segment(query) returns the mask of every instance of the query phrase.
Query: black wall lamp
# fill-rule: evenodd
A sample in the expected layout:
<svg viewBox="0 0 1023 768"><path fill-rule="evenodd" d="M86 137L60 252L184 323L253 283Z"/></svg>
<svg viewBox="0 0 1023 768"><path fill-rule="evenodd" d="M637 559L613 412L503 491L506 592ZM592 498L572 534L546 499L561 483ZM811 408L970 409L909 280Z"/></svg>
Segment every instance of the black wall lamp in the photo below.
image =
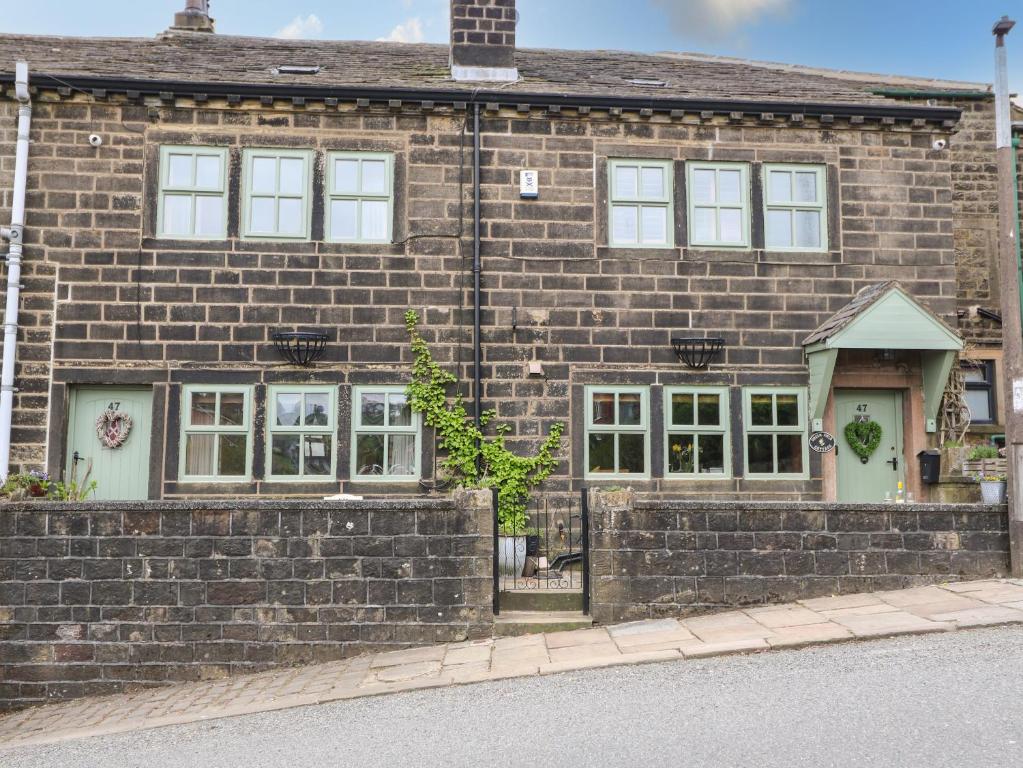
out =
<svg viewBox="0 0 1023 768"><path fill-rule="evenodd" d="M273 343L278 352L292 364L303 366L307 366L321 357L325 351L328 335L322 332L286 331L277 331L272 334Z"/></svg>
<svg viewBox="0 0 1023 768"><path fill-rule="evenodd" d="M718 337L707 337L703 338L691 337L672 337L671 342L672 346L680 361L694 369L702 369L707 367L711 361L721 353L724 347L725 339Z"/></svg>

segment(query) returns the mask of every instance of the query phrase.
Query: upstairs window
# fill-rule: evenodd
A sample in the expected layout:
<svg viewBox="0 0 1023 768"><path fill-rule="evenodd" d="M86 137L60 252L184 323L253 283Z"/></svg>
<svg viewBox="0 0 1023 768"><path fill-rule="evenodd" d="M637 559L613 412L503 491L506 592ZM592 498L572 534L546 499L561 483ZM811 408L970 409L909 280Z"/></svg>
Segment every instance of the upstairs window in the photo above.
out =
<svg viewBox="0 0 1023 768"><path fill-rule="evenodd" d="M328 155L327 236L331 242L387 243L391 241L393 202L393 158L390 154L359 152L333 152Z"/></svg>
<svg viewBox="0 0 1023 768"><path fill-rule="evenodd" d="M765 244L767 249L783 251L822 251L827 249L827 226L825 180L825 166L805 165L784 165L766 164L764 168Z"/></svg>
<svg viewBox="0 0 1023 768"><path fill-rule="evenodd" d="M188 385L182 391L182 434L179 477L183 481L228 481L235 482L248 480L251 454L251 427L252 421L251 388L226 386Z"/></svg>
<svg viewBox="0 0 1023 768"><path fill-rule="evenodd" d="M221 239L226 237L226 182L227 148L178 146L164 146L160 148L158 215L157 232L160 237L188 239Z"/></svg>
<svg viewBox="0 0 1023 768"><path fill-rule="evenodd" d="M611 247L673 248L673 213L672 196L673 178L671 161L618 159L609 161L609 196L610 206L609 243Z"/></svg>
<svg viewBox="0 0 1023 768"><path fill-rule="evenodd" d="M335 475L336 387L311 385L278 385L269 387L267 420L268 426L269 480L309 480L332 481Z"/></svg>
<svg viewBox="0 0 1023 768"><path fill-rule="evenodd" d="M311 179L312 152L305 150L280 150L246 149L243 153L243 180L244 188L241 232L248 238L305 240L310 237Z"/></svg>
<svg viewBox="0 0 1023 768"><path fill-rule="evenodd" d="M590 478L640 478L649 476L648 390L643 387L592 387L587 389L586 402L586 476Z"/></svg>
<svg viewBox="0 0 1023 768"><path fill-rule="evenodd" d="M746 388L744 392L744 411L746 438L746 477L790 477L800 479L806 477L808 464L805 412L805 390L784 388Z"/></svg>
<svg viewBox="0 0 1023 768"><path fill-rule="evenodd" d="M748 248L750 244L750 213L749 168L747 163L723 163L687 162L688 189L689 243L695 247L715 247Z"/></svg>

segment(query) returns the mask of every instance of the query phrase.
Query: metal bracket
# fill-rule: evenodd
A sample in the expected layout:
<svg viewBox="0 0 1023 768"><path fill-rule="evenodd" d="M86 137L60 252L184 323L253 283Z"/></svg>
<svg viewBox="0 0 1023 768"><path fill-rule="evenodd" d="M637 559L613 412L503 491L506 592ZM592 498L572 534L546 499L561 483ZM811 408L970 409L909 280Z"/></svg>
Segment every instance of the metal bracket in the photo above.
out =
<svg viewBox="0 0 1023 768"><path fill-rule="evenodd" d="M13 385L0 385L0 391L4 392L8 392L16 393L21 390Z"/></svg>

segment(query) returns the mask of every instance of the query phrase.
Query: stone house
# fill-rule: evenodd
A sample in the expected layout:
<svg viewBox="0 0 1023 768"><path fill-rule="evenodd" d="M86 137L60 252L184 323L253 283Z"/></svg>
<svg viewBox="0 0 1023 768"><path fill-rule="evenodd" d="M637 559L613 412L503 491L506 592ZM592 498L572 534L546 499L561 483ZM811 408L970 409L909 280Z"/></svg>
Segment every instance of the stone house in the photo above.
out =
<svg viewBox="0 0 1023 768"><path fill-rule="evenodd" d="M837 72L694 55L516 49L514 0L451 0L451 45L257 39L216 35L205 5L190 1L169 30L149 40L0 36L0 221L10 218L16 139L15 61L28 62L32 110L22 281L18 314L11 468L96 478L99 498L426 493L438 482L433 439L403 401L411 363L403 316L413 308L437 359L457 371L471 400L478 369L480 404L511 426L510 443L528 451L557 420L566 425L562 462L546 487L559 493L598 483L678 496L879 500L901 483L924 499L915 454L937 442L940 398L965 338L977 359L998 359L992 100L988 85ZM294 331L326 335L321 355L308 366L288 362L274 335ZM849 448L843 428L860 420L881 425L879 444L865 462ZM837 437L837 453L811 450L810 435L824 429ZM996 415L995 369L982 364L980 384ZM474 344L475 277L479 275L479 345Z"/></svg>

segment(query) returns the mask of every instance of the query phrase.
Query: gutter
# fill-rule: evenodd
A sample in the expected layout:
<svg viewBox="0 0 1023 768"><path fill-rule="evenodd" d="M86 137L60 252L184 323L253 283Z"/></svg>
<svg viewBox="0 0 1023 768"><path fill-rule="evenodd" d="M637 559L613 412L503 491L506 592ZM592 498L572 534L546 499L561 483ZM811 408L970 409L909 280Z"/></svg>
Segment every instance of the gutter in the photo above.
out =
<svg viewBox="0 0 1023 768"><path fill-rule="evenodd" d="M99 99L113 93L122 93L132 98L155 96L169 100L176 96L191 97L266 98L356 101L360 99L379 102L407 101L452 104L463 107L472 101L511 107L526 104L540 106L615 108L634 110L647 109L666 111L729 113L739 111L760 115L827 115L835 117L883 117L907 120L958 121L962 111L955 108L884 104L855 104L727 99L690 99L620 96L581 95L564 92L554 93L511 92L506 90L430 89L359 87L331 87L285 84L224 83L73 76L55 76L36 74L33 78L34 87L62 91L72 88L90 91ZM0 75L0 84L13 81L9 73Z"/></svg>
<svg viewBox="0 0 1023 768"><path fill-rule="evenodd" d="M15 85L15 97L19 103L18 114L15 169L10 228L0 229L0 239L9 241L9 252L7 258L7 288L3 330L2 368L0 368L0 479L5 481L9 473L13 401L15 390L14 381L18 324L21 271L29 149L29 141L32 107L30 100L27 63L19 60L16 64Z"/></svg>

